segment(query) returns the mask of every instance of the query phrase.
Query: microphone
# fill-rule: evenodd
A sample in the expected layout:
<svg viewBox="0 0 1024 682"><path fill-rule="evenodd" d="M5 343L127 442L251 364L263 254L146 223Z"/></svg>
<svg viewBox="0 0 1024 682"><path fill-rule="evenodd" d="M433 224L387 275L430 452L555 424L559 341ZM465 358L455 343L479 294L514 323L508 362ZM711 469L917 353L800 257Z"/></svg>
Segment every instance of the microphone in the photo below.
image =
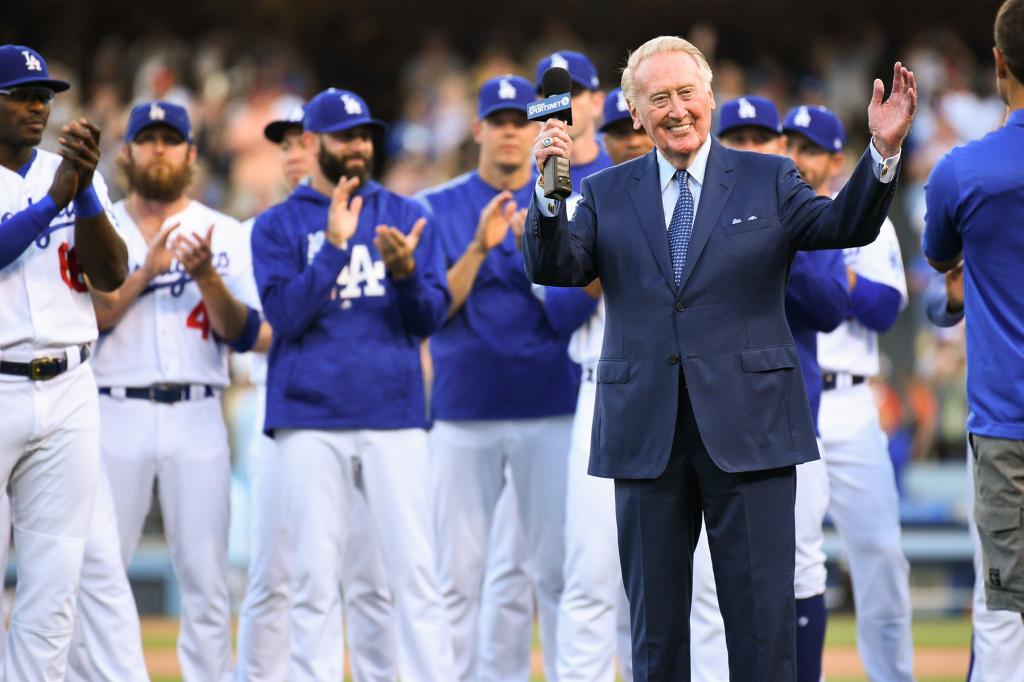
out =
<svg viewBox="0 0 1024 682"><path fill-rule="evenodd" d="M542 99L529 105L527 115L530 120L542 121L552 118L557 118L572 126L571 93L571 79L568 71L563 67L552 66L543 73L541 81ZM572 192L569 158L550 156L545 161L542 177L545 197L565 200Z"/></svg>

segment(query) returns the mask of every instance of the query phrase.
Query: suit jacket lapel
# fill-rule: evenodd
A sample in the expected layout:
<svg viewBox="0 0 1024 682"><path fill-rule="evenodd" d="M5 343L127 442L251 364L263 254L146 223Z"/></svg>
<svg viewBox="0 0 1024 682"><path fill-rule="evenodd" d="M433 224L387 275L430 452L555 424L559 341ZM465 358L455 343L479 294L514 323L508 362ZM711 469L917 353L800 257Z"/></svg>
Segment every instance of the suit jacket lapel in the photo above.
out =
<svg viewBox="0 0 1024 682"><path fill-rule="evenodd" d="M713 137L712 142L690 243L687 251L686 264L681 276L679 293L682 292L715 226L719 221L720 216L735 184L731 154Z"/></svg>
<svg viewBox="0 0 1024 682"><path fill-rule="evenodd" d="M653 149L644 158L642 162L637 163L628 191L633 203L638 220L661 272L671 290L675 292L674 278L671 263L668 239L663 210L658 165Z"/></svg>

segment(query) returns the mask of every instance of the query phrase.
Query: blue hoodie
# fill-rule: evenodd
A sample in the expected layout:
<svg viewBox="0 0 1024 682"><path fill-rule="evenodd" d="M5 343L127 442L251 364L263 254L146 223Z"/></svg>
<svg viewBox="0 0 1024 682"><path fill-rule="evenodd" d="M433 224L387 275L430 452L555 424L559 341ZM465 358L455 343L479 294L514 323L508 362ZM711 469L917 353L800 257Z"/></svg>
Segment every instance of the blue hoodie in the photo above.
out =
<svg viewBox="0 0 1024 682"><path fill-rule="evenodd" d="M443 325L450 300L437 230L428 224L415 254L416 268L406 280L395 280L385 273L384 263L373 244L376 226L386 224L407 233L424 211L416 202L392 193L371 180L357 192L364 201L356 232L343 250L332 246L325 234L330 198L307 186L300 186L284 201L256 218L252 235L254 272L265 316L275 331L269 357L265 430L270 435L279 428L352 429L425 428L427 424L424 389L420 359L420 342Z"/></svg>

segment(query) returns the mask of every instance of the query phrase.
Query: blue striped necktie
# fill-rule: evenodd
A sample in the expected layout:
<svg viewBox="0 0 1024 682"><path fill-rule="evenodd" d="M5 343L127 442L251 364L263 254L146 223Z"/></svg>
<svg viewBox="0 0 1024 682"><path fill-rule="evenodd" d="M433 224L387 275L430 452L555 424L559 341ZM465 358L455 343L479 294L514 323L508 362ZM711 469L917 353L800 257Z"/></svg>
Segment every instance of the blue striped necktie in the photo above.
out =
<svg viewBox="0 0 1024 682"><path fill-rule="evenodd" d="M688 186L688 172L684 170L677 170L674 177L679 186L679 194L668 229L669 242L673 273L676 287L680 285L682 273L685 265L688 246L692 235L694 215L694 203L693 196Z"/></svg>

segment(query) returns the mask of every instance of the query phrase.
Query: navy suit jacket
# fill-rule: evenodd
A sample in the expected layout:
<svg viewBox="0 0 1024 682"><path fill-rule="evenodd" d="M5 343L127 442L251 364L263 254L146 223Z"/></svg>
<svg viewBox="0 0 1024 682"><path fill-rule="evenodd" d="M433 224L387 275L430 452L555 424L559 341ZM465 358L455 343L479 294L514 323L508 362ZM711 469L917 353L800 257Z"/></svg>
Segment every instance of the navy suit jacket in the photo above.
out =
<svg viewBox="0 0 1024 682"><path fill-rule="evenodd" d="M877 236L895 190L895 181L884 185L874 177L871 154L866 150L849 182L834 200L819 196L801 180L793 163L784 157L728 150L713 139L680 288L674 283L655 152L587 177L580 188L582 198L570 223L562 210L553 218L544 217L532 201L522 244L527 272L534 283L558 286L583 286L600 276L606 303L606 325L602 351L596 374L597 390L589 472L597 476L631 479L657 477L665 470L673 445L682 369L701 438L716 466L727 472L763 470L801 463L819 458L809 407L784 306L789 266L796 250L835 249L870 244Z"/></svg>

